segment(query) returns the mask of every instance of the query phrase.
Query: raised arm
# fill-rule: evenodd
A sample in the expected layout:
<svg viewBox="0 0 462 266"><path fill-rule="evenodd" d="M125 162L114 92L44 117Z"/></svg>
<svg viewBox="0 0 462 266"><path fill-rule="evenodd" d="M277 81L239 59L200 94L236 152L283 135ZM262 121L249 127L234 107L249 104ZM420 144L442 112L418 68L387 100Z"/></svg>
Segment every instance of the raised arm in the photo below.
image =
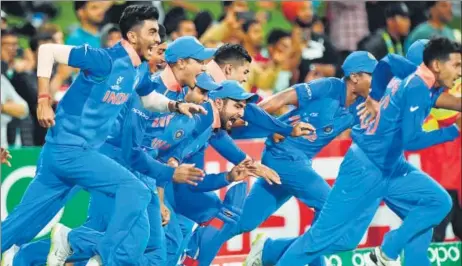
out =
<svg viewBox="0 0 462 266"><path fill-rule="evenodd" d="M462 110L462 103L461 98L455 96L445 92L444 92L440 94L440 95L437 99L435 105L436 108L438 108L456 111L461 112Z"/></svg>

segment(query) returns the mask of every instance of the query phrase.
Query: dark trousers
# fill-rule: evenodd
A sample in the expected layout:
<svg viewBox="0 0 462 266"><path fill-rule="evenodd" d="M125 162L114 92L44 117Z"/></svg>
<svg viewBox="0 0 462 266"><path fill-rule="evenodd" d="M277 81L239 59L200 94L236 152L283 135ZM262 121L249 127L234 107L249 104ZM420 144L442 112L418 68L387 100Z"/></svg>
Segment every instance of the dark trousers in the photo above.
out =
<svg viewBox="0 0 462 266"><path fill-rule="evenodd" d="M451 197L453 201L453 208L447 216L438 226L434 228L433 237L433 242L443 242L445 238L446 234L446 229L449 223L452 223L453 230L455 235L462 241L462 209L459 203L458 196L458 190L447 190Z"/></svg>

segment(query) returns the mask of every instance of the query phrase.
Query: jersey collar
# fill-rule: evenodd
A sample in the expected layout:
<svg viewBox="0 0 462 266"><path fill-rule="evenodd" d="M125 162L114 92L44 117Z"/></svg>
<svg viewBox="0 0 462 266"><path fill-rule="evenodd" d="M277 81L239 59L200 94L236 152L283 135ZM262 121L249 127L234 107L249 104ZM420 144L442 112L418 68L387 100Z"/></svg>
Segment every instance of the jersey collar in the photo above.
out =
<svg viewBox="0 0 462 266"><path fill-rule="evenodd" d="M128 54L131 60L133 65L136 67L140 65L141 64L141 60L140 57L129 42L125 40L121 40L121 44L122 46Z"/></svg>
<svg viewBox="0 0 462 266"><path fill-rule="evenodd" d="M423 63L418 67L418 68L415 73L415 74L421 78L429 89L432 89L436 81L436 77L435 76L427 66Z"/></svg>
<svg viewBox="0 0 462 266"><path fill-rule="evenodd" d="M218 83L220 83L228 79L226 77L225 75L217 63L213 60L211 60L206 66L206 72L211 75L214 81Z"/></svg>
<svg viewBox="0 0 462 266"><path fill-rule="evenodd" d="M168 66L161 72L160 77L162 81L168 90L175 92L180 92L182 87L181 86L174 75L174 74L170 66L166 65Z"/></svg>

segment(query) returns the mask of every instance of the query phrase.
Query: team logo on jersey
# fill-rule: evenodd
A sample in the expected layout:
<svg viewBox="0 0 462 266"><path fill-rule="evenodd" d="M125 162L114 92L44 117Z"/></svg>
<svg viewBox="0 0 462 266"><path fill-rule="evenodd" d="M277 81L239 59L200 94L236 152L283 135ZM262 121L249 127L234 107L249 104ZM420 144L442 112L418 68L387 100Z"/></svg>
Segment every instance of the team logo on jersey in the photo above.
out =
<svg viewBox="0 0 462 266"><path fill-rule="evenodd" d="M179 130L177 131L176 131L174 135L175 139L179 139L183 137L184 136L184 132L183 130Z"/></svg>
<svg viewBox="0 0 462 266"><path fill-rule="evenodd" d="M119 76L117 80L116 79L116 84L111 86L111 89L117 91L121 89L120 85L122 82L124 78L125 77Z"/></svg>
<svg viewBox="0 0 462 266"><path fill-rule="evenodd" d="M323 129L325 134L329 134L333 132L333 127L331 126L325 126L327 127L323 127L325 128Z"/></svg>

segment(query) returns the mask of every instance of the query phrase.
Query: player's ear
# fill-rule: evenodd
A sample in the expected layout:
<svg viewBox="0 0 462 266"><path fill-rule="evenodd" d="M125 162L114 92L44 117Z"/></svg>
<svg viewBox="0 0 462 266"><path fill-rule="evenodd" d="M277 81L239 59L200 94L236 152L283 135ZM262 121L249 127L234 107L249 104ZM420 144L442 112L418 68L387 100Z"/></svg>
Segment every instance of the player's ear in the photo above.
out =
<svg viewBox="0 0 462 266"><path fill-rule="evenodd" d="M137 44L138 38L137 34L133 31L128 31L127 34L127 38L129 42L129 43L133 44Z"/></svg>
<svg viewBox="0 0 462 266"><path fill-rule="evenodd" d="M216 108L219 110L217 111L222 111L223 109L224 103L222 99L218 98L214 100Z"/></svg>
<svg viewBox="0 0 462 266"><path fill-rule="evenodd" d="M225 64L224 68L224 72L225 76L231 75L232 69L232 64Z"/></svg>
<svg viewBox="0 0 462 266"><path fill-rule="evenodd" d="M439 60L433 60L433 62L431 62L431 68L432 68L434 72L439 73L441 69L441 64L443 63Z"/></svg>

